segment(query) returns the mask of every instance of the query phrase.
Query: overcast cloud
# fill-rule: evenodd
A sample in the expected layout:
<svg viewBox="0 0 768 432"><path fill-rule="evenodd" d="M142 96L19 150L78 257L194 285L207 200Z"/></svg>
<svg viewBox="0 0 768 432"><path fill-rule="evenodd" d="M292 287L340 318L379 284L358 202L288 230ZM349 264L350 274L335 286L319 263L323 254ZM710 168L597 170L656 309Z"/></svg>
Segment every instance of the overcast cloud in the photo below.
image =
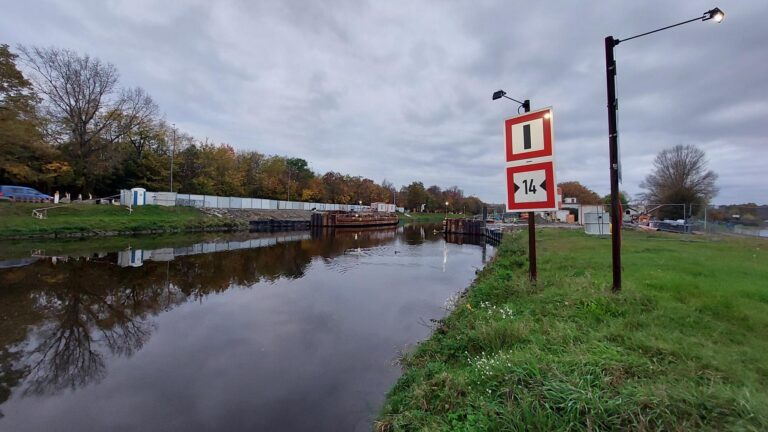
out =
<svg viewBox="0 0 768 432"><path fill-rule="evenodd" d="M508 100L491 101L492 91L503 88L515 99L531 98L533 109L554 106L557 181L576 180L604 195L609 189L603 37L611 34L620 39L696 16L717 5L727 13L724 23L698 22L617 46L620 141L624 181L621 188L635 196L658 151L679 144L694 144L704 149L720 179L716 203L755 202L768 205L768 184L766 180L768 117L768 24L768 1L536 2L506 1L326 1L93 0L6 1L0 20L0 43L54 46L77 50L116 64L125 86L142 86L156 99L168 121L200 138L206 137L244 149L305 158L317 172L335 171L403 184L416 180L443 186L455 185L489 202L504 202L502 119L515 114L517 106Z"/></svg>

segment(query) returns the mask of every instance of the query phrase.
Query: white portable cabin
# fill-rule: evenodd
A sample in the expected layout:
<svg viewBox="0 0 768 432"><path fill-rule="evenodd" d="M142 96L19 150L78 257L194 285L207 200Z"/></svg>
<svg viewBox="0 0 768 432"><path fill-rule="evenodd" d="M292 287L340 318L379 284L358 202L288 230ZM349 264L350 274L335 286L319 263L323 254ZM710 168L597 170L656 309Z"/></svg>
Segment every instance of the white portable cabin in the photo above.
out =
<svg viewBox="0 0 768 432"><path fill-rule="evenodd" d="M146 188L131 188L131 200L130 205L135 206L140 206L146 204Z"/></svg>
<svg viewBox="0 0 768 432"><path fill-rule="evenodd" d="M131 249L127 250L118 252L118 266L123 267L142 267L144 259L144 252L140 249Z"/></svg>
<svg viewBox="0 0 768 432"><path fill-rule="evenodd" d="M370 206L373 212L386 212L387 210L387 203L375 202L370 204Z"/></svg>
<svg viewBox="0 0 768 432"><path fill-rule="evenodd" d="M584 213L584 219L585 233L596 235L608 235L611 233L610 220L610 215L606 212L592 212L588 213Z"/></svg>

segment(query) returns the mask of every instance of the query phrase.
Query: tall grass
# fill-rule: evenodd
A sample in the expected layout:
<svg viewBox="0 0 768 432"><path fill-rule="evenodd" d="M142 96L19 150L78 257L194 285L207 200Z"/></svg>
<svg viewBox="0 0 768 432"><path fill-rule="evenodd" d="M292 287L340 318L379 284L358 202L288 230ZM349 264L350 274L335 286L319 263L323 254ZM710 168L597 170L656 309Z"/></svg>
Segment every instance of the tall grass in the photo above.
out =
<svg viewBox="0 0 768 432"><path fill-rule="evenodd" d="M432 337L402 359L404 374L389 395L377 425L377 430L446 430L469 431L528 430L767 430L768 422L768 241L756 239L719 239L659 234L625 233L623 246L624 290L618 296L610 293L610 240L568 230L542 230L539 235L539 281L535 285L528 282L525 242L519 235L506 238L494 262L484 269L463 300L435 331Z"/></svg>

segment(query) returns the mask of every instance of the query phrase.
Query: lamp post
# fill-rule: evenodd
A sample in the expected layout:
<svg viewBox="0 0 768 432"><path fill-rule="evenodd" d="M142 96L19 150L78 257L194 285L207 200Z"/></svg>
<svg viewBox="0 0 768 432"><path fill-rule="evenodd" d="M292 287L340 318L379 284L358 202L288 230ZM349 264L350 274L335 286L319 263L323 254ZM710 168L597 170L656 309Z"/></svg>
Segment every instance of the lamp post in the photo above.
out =
<svg viewBox="0 0 768 432"><path fill-rule="evenodd" d="M290 201L290 197L291 179L291 170L289 166L287 167L288 177L287 198L287 201Z"/></svg>
<svg viewBox="0 0 768 432"><path fill-rule="evenodd" d="M173 163L175 150L176 132L175 124L176 123L172 124L172 134L173 134L171 150L170 167L170 192L173 192Z"/></svg>
<svg viewBox="0 0 768 432"><path fill-rule="evenodd" d="M449 203L447 200L445 203L445 219L447 219L448 211L448 207Z"/></svg>
<svg viewBox="0 0 768 432"><path fill-rule="evenodd" d="M609 157L611 200L611 212L612 262L613 280L612 291L618 293L621 289L621 241L619 183L618 137L617 120L618 101L616 97L616 64L614 56L614 48L620 43L696 21L706 21L711 19L718 23L723 21L725 15L723 11L718 8L714 8L697 17L668 26L633 36L622 40L609 36L605 38L606 75L607 81L607 100L609 135Z"/></svg>
<svg viewBox="0 0 768 432"><path fill-rule="evenodd" d="M533 211L527 212L528 216L528 229L529 251L529 278L532 282L536 282L537 278L537 261L536 254L535 231L535 215ZM530 112L530 100L527 99L522 102L507 96L505 90L499 90L493 93L492 100L496 100L504 97L521 105L518 108L518 115L521 107L524 112Z"/></svg>

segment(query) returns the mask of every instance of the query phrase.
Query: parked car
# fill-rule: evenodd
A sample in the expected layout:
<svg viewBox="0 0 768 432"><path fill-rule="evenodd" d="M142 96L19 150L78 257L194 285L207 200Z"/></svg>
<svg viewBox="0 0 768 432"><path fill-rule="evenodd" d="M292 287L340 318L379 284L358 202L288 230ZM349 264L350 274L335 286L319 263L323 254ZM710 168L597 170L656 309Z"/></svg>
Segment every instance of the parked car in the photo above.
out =
<svg viewBox="0 0 768 432"><path fill-rule="evenodd" d="M0 200L2 200L36 202L50 202L54 199L51 196L44 194L32 188L21 186L0 185Z"/></svg>

